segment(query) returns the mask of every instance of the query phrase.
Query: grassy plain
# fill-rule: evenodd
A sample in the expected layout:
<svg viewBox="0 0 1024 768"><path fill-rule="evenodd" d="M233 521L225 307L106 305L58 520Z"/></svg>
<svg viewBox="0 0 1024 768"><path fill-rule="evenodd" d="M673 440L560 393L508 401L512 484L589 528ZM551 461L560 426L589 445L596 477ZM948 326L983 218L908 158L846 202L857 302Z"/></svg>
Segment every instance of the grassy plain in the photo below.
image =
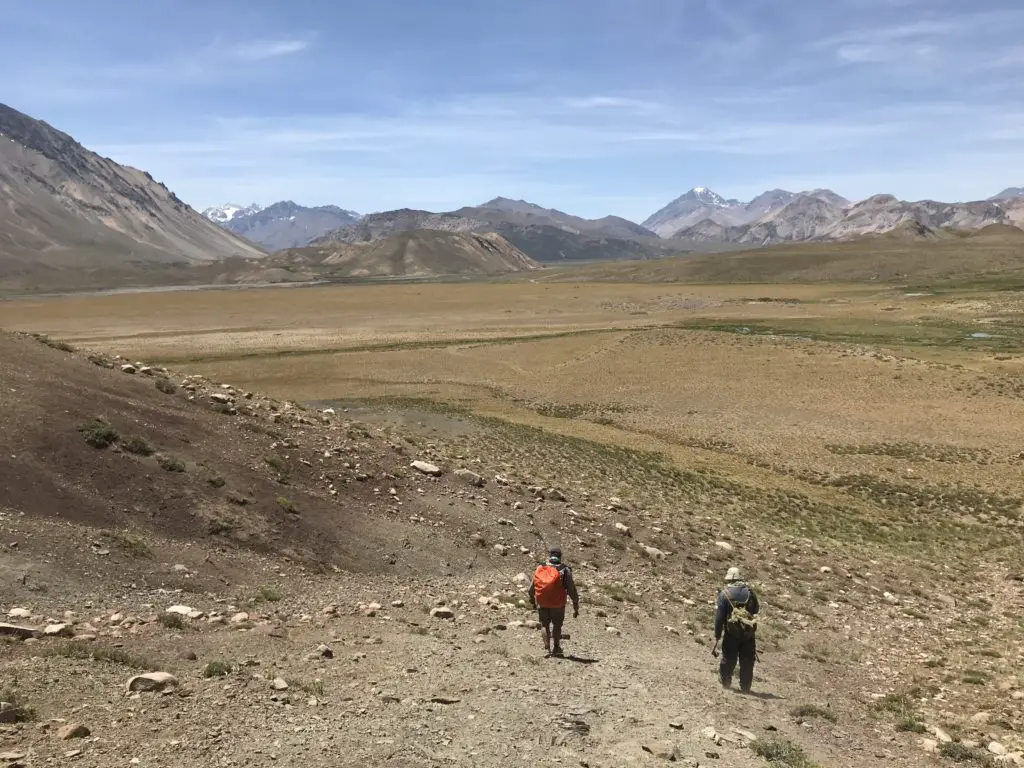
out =
<svg viewBox="0 0 1024 768"><path fill-rule="evenodd" d="M1021 436L1024 411L1024 300L1018 292L954 289L910 291L877 285L710 285L520 282L291 288L71 297L0 303L0 326L44 332L80 347L119 353L295 400L344 403L424 401L567 437L667 455L679 470L697 470L771 489L858 504L883 504L910 527L940 508L975 521L975 514L1016 520L1024 490Z"/></svg>

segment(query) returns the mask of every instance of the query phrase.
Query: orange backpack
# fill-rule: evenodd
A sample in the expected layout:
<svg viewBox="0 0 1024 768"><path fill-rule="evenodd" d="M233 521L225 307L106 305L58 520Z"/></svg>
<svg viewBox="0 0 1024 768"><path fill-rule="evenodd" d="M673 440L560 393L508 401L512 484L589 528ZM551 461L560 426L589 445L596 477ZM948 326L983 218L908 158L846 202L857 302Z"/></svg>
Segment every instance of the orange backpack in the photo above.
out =
<svg viewBox="0 0 1024 768"><path fill-rule="evenodd" d="M539 607L546 608L561 608L565 606L567 601L567 593L562 580L562 574L559 569L551 565L546 564L538 567L533 579L535 599Z"/></svg>

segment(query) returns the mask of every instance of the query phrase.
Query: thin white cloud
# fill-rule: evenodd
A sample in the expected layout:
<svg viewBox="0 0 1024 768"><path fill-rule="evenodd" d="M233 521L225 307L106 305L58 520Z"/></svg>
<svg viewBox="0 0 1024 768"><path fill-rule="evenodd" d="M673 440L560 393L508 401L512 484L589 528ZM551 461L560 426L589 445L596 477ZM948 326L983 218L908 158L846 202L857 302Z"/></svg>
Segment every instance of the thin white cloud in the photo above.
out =
<svg viewBox="0 0 1024 768"><path fill-rule="evenodd" d="M236 45L227 49L226 53L231 58L243 61L259 61L297 54L306 50L310 45L309 40L295 39L286 39L284 40L259 40Z"/></svg>

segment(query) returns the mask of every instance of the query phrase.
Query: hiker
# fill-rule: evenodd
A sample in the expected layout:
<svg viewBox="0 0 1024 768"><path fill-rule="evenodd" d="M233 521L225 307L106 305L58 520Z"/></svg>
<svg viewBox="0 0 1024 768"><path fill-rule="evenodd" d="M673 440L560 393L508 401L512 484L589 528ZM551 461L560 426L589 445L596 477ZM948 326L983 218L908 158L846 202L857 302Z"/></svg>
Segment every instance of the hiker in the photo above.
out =
<svg viewBox="0 0 1024 768"><path fill-rule="evenodd" d="M579 596L573 580L571 568L563 563L561 548L551 548L547 561L536 569L529 590L530 602L538 612L539 620L544 629L544 645L547 655L562 656L563 652L561 647L562 627L568 598L573 602L573 618L577 618L579 613Z"/></svg>
<svg viewBox="0 0 1024 768"><path fill-rule="evenodd" d="M743 581L739 568L730 566L725 579L726 585L717 596L715 625L716 655L719 639L722 643L719 674L722 687L731 688L734 671L738 661L740 669L740 687L742 692L749 693L752 685L756 653L756 638L757 616L760 607L756 592Z"/></svg>

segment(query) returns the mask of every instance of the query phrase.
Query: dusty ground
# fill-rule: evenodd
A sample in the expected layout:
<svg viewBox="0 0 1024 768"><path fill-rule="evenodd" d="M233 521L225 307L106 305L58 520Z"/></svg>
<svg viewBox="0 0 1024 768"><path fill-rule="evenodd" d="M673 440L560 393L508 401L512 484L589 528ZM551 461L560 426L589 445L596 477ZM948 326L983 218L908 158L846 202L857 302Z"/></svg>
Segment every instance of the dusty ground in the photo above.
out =
<svg viewBox="0 0 1024 768"><path fill-rule="evenodd" d="M5 645L1 678L37 710L33 722L0 727L0 748L35 766L78 749L81 764L191 765L196 763L346 765L648 764L673 744L680 758L736 767L764 763L746 742L794 742L806 751L774 755L782 765L924 765L940 759L991 760L988 744L1022 749L1021 463L1020 302L1015 293L909 296L881 287L770 288L522 284L329 288L63 299L0 304L0 325L44 331L94 353L119 353L173 369L174 395L156 390L156 375L126 374L29 340L3 340L0 382L4 421L0 476L14 479L4 503L1 608L27 607L33 627L70 611L87 653L65 651L77 642L49 638ZM710 602L726 566L744 566L767 602L756 699L723 693L714 682L709 635ZM572 553L586 606L568 646L580 661L543 660L514 580L555 540ZM183 459L184 473L162 470L158 458L87 446L75 427L103 415L124 439L142 435L157 451ZM123 697L131 665L170 670L180 677L178 694ZM53 717L83 722L93 736L64 743L38 727ZM206 613L176 629L158 619L175 602ZM445 472L436 480L408 468L415 457L436 462ZM452 474L468 466L488 481L477 489ZM441 603L454 608L455 620L432 619L428 610ZM533 487L560 488L568 501L542 500ZM211 660L231 665L225 677L203 677ZM235 402L233 415L209 397L224 392ZM309 403L308 411L246 392ZM325 642L334 658L306 658ZM183 377L198 372L235 389ZM716 727L721 745L701 732Z"/></svg>

